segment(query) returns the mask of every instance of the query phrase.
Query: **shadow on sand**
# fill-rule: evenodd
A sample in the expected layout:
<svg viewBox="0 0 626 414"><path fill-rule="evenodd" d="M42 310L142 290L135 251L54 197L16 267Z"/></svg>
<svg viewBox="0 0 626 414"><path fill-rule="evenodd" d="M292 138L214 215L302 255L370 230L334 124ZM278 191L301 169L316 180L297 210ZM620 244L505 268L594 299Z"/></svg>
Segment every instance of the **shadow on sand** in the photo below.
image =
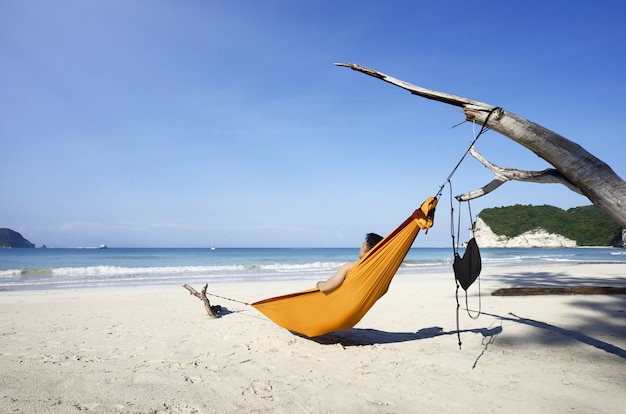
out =
<svg viewBox="0 0 626 414"><path fill-rule="evenodd" d="M372 329L366 329L354 328L349 330L332 333L309 339L324 345L331 344L340 344L344 346L355 346L396 343L410 341L423 340L445 335L457 335L457 330L445 331L440 327L431 327L421 329L416 332L388 332ZM496 318L501 322L506 321L528 325L543 330L547 330L558 335L562 339L558 341L553 341L551 345L558 346L565 342L577 341L613 354L626 360L626 350L604 341L597 339L578 331L563 328L543 322L511 314L504 316L482 312L482 315L487 315ZM502 325L491 328L483 328L460 330L459 333L477 333L483 335L483 344L487 345L493 342L503 330ZM528 341L533 341L532 336Z"/></svg>
<svg viewBox="0 0 626 414"><path fill-rule="evenodd" d="M601 303L585 295L572 295L569 305L576 309L586 309L594 312L598 317L582 319L579 326L568 329L537 320L523 317L510 313L506 316L481 312L481 314L491 316L501 323L497 327L460 330L460 334L467 333L482 334L484 348L477 361L503 330L502 325L504 321L527 325L537 329L524 337L525 342L557 347L574 342L583 343L626 360L626 350L615 345L593 337L582 332L604 332L613 337L622 339L626 337L626 328L623 324L624 313L626 309L626 294L613 294L604 296L610 299ZM355 328L308 339L324 345L331 344L339 344L347 347L380 344L387 344L430 339L445 335L457 335L457 330L445 331L442 327L421 328L416 332L388 332L372 329ZM591 277L581 278L558 272L521 272L499 276L495 275L490 278L497 278L502 284L517 287L548 288L608 286L626 288L626 277L598 278Z"/></svg>
<svg viewBox="0 0 626 414"><path fill-rule="evenodd" d="M333 344L339 344L343 346L356 346L397 343L418 340L431 339L438 336L449 335L457 335L457 331L445 331L440 327L421 328L418 332L389 332L372 329L368 329L354 328L349 330L326 334L308 339L324 345ZM486 338L490 338L494 337L502 332L502 326L492 328L483 328L460 330L459 333L478 333Z"/></svg>

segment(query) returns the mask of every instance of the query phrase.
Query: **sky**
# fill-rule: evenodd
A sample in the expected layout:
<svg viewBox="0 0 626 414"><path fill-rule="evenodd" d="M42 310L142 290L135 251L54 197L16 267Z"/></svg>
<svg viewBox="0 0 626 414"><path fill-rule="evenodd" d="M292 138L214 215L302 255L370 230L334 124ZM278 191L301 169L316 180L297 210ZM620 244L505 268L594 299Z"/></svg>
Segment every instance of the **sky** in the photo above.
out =
<svg viewBox="0 0 626 414"><path fill-rule="evenodd" d="M611 166L618 175L626 179L626 118L622 101L626 93L626 6L622 0L586 2L532 0L521 2L481 1L348 1L76 0L36 1L0 0L0 226L13 229L38 246L59 247L210 247L358 247L368 231L387 235L429 196L437 193L479 129L466 122L458 108L421 98L380 80L332 64L351 61L413 84L499 106L565 136ZM592 203L560 185L511 182L469 204L473 218L484 208L521 204L552 205L565 209ZM476 149L492 162L503 167L540 171L551 166L508 138L490 130L479 138ZM417 238L414 247L451 246L451 206L465 238L471 222L468 206L450 202L450 189L445 187L433 229ZM484 186L494 176L474 158L467 157L451 179L454 196Z"/></svg>

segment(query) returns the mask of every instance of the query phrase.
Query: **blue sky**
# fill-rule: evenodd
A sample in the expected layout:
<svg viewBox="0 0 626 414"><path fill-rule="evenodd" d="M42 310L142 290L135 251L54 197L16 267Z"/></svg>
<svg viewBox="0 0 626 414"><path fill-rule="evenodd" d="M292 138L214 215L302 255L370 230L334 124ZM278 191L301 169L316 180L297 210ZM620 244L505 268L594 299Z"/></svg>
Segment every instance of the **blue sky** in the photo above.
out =
<svg viewBox="0 0 626 414"><path fill-rule="evenodd" d="M472 124L451 128L465 118L456 108L410 95L406 91L351 70L333 66L334 62L354 62L415 84L497 105L562 134L610 165L622 178L626 177L626 124L622 99L626 94L626 7L622 1L573 2L569 1L482 2L450 1L99 1L1 1L0 6L0 171L0 226L14 229L39 246L68 247L106 245L118 247L207 247L214 243L222 247L358 247L366 232L388 233L440 187L473 138ZM561 186L512 182L470 204L474 215L484 208L518 204L551 204L565 209L591 202ZM550 166L524 148L493 131L480 137L477 147L489 160L503 167L540 170ZM492 179L491 173L471 157L466 159L452 180L454 194L476 189ZM450 201L446 188L433 229L416 240L415 246L450 246ZM470 226L466 206L462 207L464 227Z"/></svg>

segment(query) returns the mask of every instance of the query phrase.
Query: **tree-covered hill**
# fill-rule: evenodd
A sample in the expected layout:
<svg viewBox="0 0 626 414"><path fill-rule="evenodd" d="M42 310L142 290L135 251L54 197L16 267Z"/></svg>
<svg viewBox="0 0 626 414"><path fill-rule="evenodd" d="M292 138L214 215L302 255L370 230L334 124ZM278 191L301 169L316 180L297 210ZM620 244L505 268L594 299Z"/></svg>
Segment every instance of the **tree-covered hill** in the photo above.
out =
<svg viewBox="0 0 626 414"><path fill-rule="evenodd" d="M479 213L479 217L488 225L495 234L514 237L537 228L541 228L550 233L559 234L576 241L578 246L610 246L614 244L617 237L621 240L621 227L610 219L601 211L593 205L577 207L566 210L547 205L538 206L526 205L513 205L515 206L500 207L484 209Z"/></svg>
<svg viewBox="0 0 626 414"><path fill-rule="evenodd" d="M6 228L0 228L0 248L34 248L35 245L23 238L21 234L10 229Z"/></svg>

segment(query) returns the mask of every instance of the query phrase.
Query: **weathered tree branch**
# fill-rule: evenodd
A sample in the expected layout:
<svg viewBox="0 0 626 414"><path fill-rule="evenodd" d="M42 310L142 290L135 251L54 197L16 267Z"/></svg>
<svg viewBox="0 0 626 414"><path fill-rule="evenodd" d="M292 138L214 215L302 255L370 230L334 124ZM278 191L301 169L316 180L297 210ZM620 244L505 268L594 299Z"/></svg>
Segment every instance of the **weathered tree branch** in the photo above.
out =
<svg viewBox="0 0 626 414"><path fill-rule="evenodd" d="M470 154L494 173L495 177L491 182L479 189L455 196L458 201L466 201L474 199L490 193L501 185L508 181L517 181L541 183L556 183L565 185L572 191L582 194L582 192L565 177L560 173L554 169L548 169L541 171L527 171L500 167L488 161L472 146L469 151Z"/></svg>
<svg viewBox="0 0 626 414"><path fill-rule="evenodd" d="M184 284L183 287L188 290L190 294L202 300L206 311L209 316L213 318L219 318L218 312L221 307L219 305L211 306L209 301L206 295L206 292L208 288L208 284L205 284L200 294L194 288L187 284Z"/></svg>
<svg viewBox="0 0 626 414"><path fill-rule="evenodd" d="M475 106L487 111L497 108L488 104L484 103L460 96L437 91L421 87L392 77L383 73L356 64L348 63L336 63L333 65L338 66L347 67L359 72L364 73L405 89L413 94L429 99L460 107Z"/></svg>
<svg viewBox="0 0 626 414"><path fill-rule="evenodd" d="M626 288L617 286L581 286L579 287L533 287L511 288L502 288L492 292L492 296L518 296L541 295L626 295Z"/></svg>
<svg viewBox="0 0 626 414"><path fill-rule="evenodd" d="M337 63L334 65L346 67L377 78L402 88L416 95L463 108L467 120L483 125L504 135L527 148L555 167L556 171L564 177L595 205L622 227L626 229L626 183L605 163L589 153L579 145L539 125L492 105L459 96L423 88L389 76L383 73L351 63Z"/></svg>

